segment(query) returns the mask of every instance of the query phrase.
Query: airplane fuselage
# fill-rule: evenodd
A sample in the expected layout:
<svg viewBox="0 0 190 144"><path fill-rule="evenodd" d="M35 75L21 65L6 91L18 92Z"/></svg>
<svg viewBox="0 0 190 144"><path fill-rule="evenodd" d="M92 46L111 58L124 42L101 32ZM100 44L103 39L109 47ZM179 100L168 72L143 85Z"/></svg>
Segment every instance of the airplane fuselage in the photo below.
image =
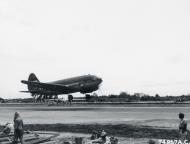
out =
<svg viewBox="0 0 190 144"><path fill-rule="evenodd" d="M23 92L31 93L32 96L40 98L43 97L47 98L48 97L56 96L60 94L69 94L79 92L84 94L85 93L90 93L94 91L98 90L100 83L101 85L102 79L96 76L92 75L86 75L60 80L55 81L51 82L43 83L45 82L40 82L36 76L34 75L36 74L31 73L29 76L28 81L24 80L20 81L23 83L27 85L28 85L28 91L20 91Z"/></svg>
<svg viewBox="0 0 190 144"><path fill-rule="evenodd" d="M97 90L99 87L99 85L102 81L102 79L92 75L86 75L82 76L74 77L70 78L61 80L51 82L47 82L50 84L54 84L59 85L68 86L70 89L69 93L73 93L77 92L84 93L90 93ZM61 92L60 90L60 94L64 94L68 94L63 91L62 93Z"/></svg>

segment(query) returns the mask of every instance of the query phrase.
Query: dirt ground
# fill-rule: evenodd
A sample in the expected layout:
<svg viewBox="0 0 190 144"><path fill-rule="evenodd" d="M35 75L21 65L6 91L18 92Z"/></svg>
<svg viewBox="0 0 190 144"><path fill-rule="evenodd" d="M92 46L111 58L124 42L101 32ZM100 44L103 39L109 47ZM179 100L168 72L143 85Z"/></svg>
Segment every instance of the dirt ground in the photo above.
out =
<svg viewBox="0 0 190 144"><path fill-rule="evenodd" d="M75 141L73 140L77 137L82 137L84 140L85 144L90 144L90 136L89 134L75 133L60 133L60 136L56 138L55 138L50 142L53 144L63 144L61 143L68 141L68 142ZM148 138L129 138L119 137L115 137L119 140L119 144L147 144L149 140Z"/></svg>

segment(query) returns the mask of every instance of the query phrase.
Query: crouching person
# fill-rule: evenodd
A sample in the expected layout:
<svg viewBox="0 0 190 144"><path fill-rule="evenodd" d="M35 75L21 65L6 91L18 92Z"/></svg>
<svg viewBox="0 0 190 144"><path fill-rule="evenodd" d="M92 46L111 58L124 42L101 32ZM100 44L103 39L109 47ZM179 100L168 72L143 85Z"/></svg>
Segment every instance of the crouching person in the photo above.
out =
<svg viewBox="0 0 190 144"><path fill-rule="evenodd" d="M1 136L6 137L7 137L8 141L12 142L11 132L12 134L14 131L14 129L13 124L12 124L8 122L3 126L3 129L1 133L0 134Z"/></svg>
<svg viewBox="0 0 190 144"><path fill-rule="evenodd" d="M101 133L101 134L100 138L96 139L91 141L92 144L111 144L110 138L108 137L106 132L103 130Z"/></svg>
<svg viewBox="0 0 190 144"><path fill-rule="evenodd" d="M18 112L16 112L14 116L14 135L13 144L17 144L18 143L18 139L19 139L21 144L23 144L23 136L24 132L23 125L24 127L23 122L23 121L20 116Z"/></svg>
<svg viewBox="0 0 190 144"><path fill-rule="evenodd" d="M12 124L8 122L3 126L3 129L1 135L4 136L9 136L11 132L15 131L14 130L13 124Z"/></svg>

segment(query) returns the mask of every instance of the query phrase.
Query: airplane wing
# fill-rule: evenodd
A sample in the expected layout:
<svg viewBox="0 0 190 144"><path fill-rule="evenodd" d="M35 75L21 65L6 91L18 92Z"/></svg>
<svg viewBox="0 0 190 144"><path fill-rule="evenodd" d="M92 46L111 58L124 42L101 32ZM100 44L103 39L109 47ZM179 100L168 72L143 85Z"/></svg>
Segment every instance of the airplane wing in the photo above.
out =
<svg viewBox="0 0 190 144"><path fill-rule="evenodd" d="M69 88L67 86L55 84L43 83L39 82L29 81L22 80L21 82L25 84L39 88L41 88L48 91L61 92L67 93L69 90Z"/></svg>
<svg viewBox="0 0 190 144"><path fill-rule="evenodd" d="M19 92L28 93L32 93L29 91L21 91Z"/></svg>
<svg viewBox="0 0 190 144"><path fill-rule="evenodd" d="M36 94L47 95L56 95L60 93L53 91L48 91L44 90L46 91L42 90L33 90L29 91L21 91L19 92L26 93Z"/></svg>

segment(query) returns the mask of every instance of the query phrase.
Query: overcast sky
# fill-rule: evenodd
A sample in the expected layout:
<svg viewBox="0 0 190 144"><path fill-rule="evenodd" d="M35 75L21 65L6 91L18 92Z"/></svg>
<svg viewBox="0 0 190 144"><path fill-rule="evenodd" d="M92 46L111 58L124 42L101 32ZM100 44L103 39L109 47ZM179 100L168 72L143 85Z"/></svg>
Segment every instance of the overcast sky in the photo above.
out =
<svg viewBox="0 0 190 144"><path fill-rule="evenodd" d="M100 77L104 80L98 94L117 94L122 91L126 91L130 93L139 92L155 95L157 93L161 95L180 95L190 93L190 0L126 0L68 0L16 0L0 0L0 64L1 68L0 77L0 97L6 98L11 97L29 97L29 94L22 94L18 92L21 90L27 90L26 86L20 83L20 79L28 79L28 75L32 72L36 74L40 81L46 82L86 74L94 74Z"/></svg>

